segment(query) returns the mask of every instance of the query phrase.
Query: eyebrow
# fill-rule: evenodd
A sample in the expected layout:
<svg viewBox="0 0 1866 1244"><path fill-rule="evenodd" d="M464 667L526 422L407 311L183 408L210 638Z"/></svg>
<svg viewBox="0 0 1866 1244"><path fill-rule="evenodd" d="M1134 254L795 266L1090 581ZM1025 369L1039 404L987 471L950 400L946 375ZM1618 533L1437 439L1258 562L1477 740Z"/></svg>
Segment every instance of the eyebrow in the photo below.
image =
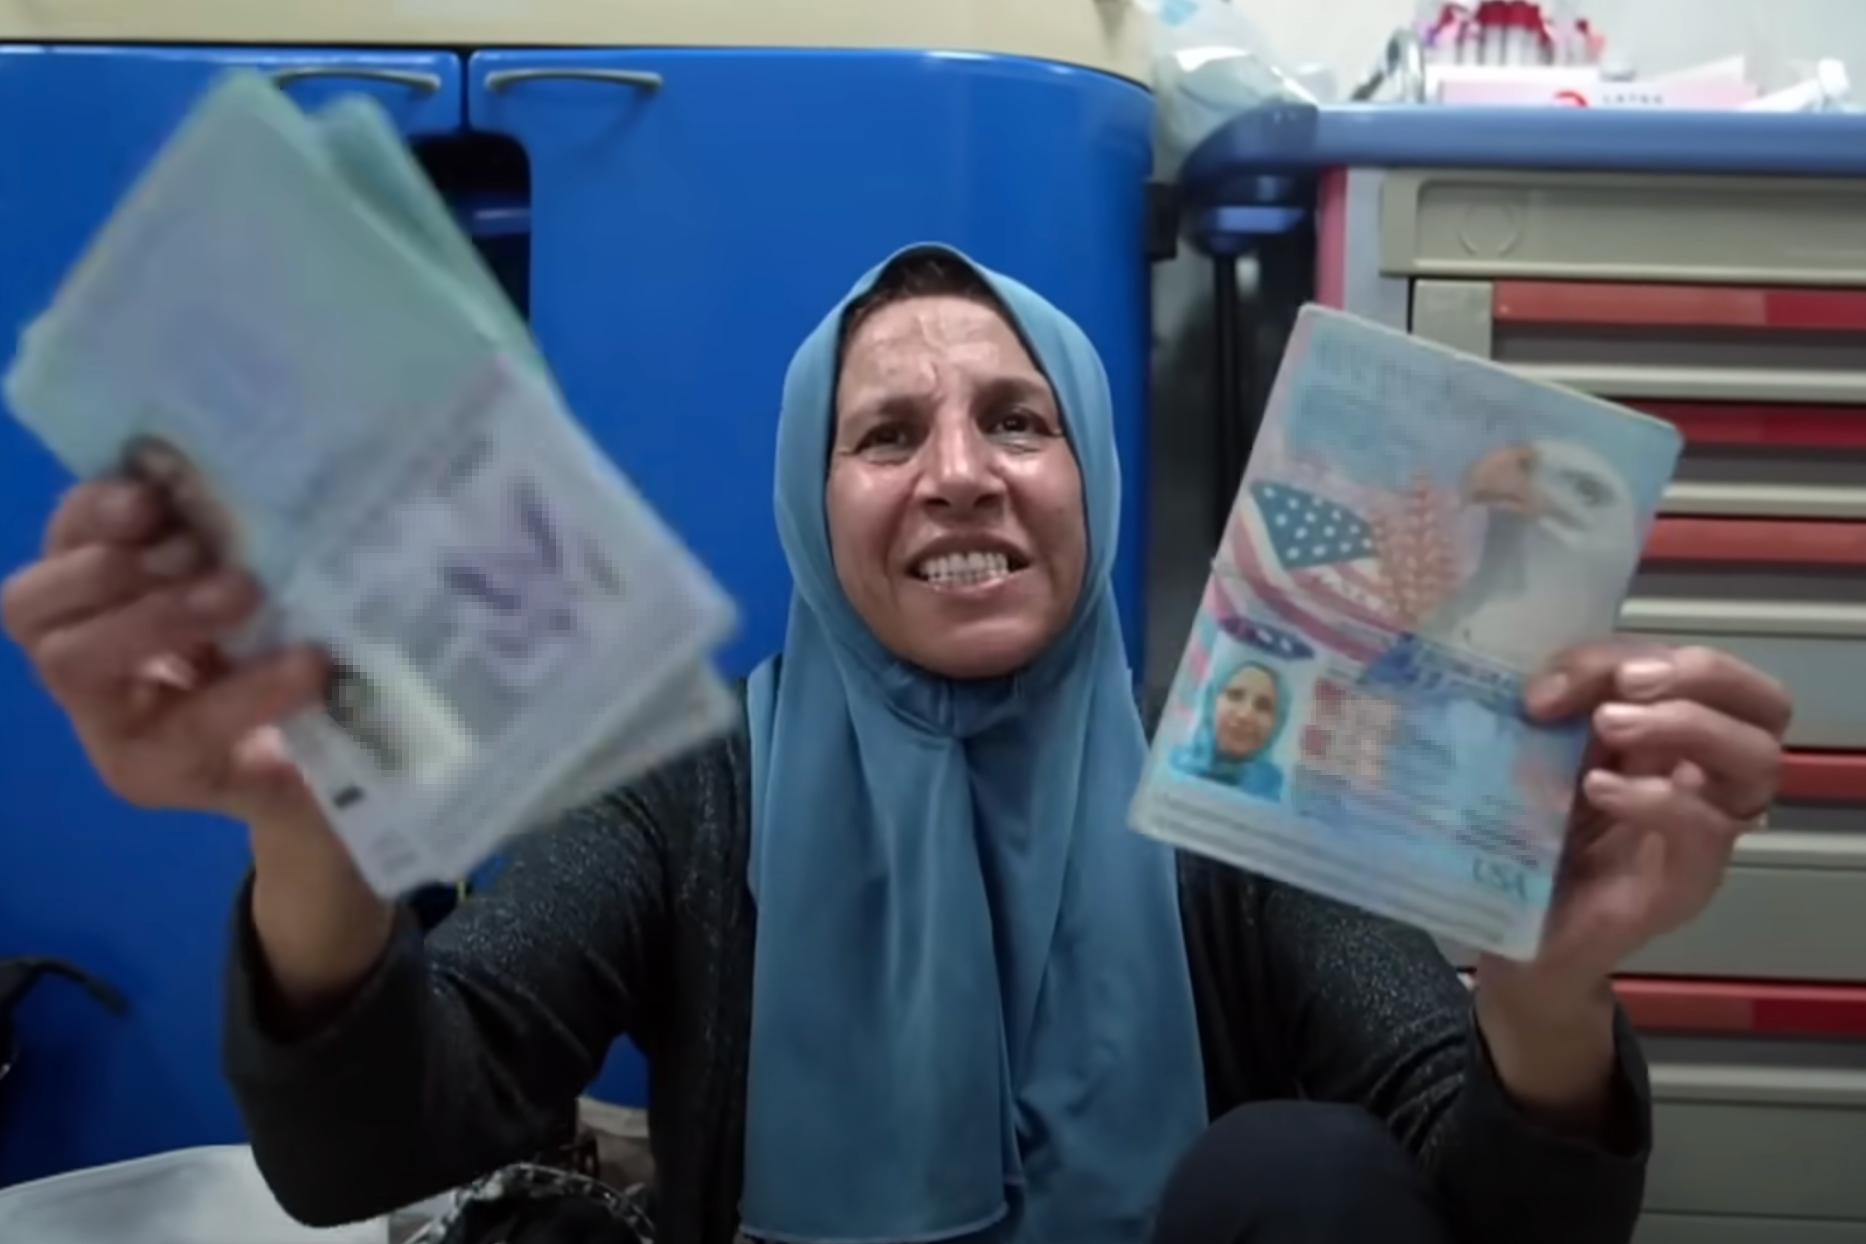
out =
<svg viewBox="0 0 1866 1244"><path fill-rule="evenodd" d="M999 375L980 383L975 390L977 400L989 405L1021 400L1047 403L1061 416L1060 404L1055 401L1052 389L1045 380L1037 376ZM891 394L871 402L857 401L840 422L850 427L889 421L911 421L922 416L927 405L927 397L915 394Z"/></svg>
<svg viewBox="0 0 1866 1244"><path fill-rule="evenodd" d="M1024 399L1029 400L1054 400L1049 384L1038 378L1016 375L999 375L979 386L980 395L988 400Z"/></svg>

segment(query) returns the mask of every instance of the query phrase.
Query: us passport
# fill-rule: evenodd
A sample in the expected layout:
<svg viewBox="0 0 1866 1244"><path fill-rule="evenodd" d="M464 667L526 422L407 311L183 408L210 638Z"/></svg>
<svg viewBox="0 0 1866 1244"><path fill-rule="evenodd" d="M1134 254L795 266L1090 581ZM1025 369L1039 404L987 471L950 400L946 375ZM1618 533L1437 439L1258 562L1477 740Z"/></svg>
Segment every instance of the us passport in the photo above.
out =
<svg viewBox="0 0 1866 1244"><path fill-rule="evenodd" d="M1561 649L1611 633L1681 446L1679 433L1663 421L1314 305L1298 317L1130 815L1135 829L1205 855L1420 927L1471 948L1525 960L1535 955L1551 901L1587 740L1586 722L1551 725L1529 720L1521 706L1525 682Z"/></svg>

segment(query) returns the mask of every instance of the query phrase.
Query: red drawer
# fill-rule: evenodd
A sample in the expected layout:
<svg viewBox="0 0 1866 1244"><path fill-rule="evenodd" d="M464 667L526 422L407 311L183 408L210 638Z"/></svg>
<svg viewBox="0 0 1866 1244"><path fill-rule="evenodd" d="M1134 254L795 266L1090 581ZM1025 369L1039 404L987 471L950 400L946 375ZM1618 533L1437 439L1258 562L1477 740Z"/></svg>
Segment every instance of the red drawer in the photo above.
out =
<svg viewBox="0 0 1866 1244"><path fill-rule="evenodd" d="M1866 987L1739 982L1623 978L1615 982L1615 993L1637 1028L1651 1032L1746 1035L1780 1037L1866 1037Z"/></svg>

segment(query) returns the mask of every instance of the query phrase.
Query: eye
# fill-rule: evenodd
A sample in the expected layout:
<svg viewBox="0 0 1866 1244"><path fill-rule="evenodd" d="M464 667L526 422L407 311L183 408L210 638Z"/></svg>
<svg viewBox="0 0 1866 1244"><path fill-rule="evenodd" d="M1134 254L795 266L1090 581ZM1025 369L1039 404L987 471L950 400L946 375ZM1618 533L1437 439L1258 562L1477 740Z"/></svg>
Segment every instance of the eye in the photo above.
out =
<svg viewBox="0 0 1866 1244"><path fill-rule="evenodd" d="M986 424L990 434L1025 440L1044 438L1053 435L1053 427L1049 419L1040 413L1025 406L1012 406L993 414Z"/></svg>
<svg viewBox="0 0 1866 1244"><path fill-rule="evenodd" d="M858 452L897 450L911 446L911 429L901 422L887 422L874 425L862 435L856 446Z"/></svg>
<svg viewBox="0 0 1866 1244"><path fill-rule="evenodd" d="M1012 411L1000 417L998 423L1000 429L1015 434L1031 433L1037 430L1036 419L1026 411Z"/></svg>

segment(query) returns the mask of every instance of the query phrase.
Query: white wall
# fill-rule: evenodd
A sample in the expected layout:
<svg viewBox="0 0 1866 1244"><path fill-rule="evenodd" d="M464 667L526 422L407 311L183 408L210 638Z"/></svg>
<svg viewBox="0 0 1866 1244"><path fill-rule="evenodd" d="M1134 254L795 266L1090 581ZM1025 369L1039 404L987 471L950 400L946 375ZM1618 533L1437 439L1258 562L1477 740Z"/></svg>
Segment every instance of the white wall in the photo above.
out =
<svg viewBox="0 0 1866 1244"><path fill-rule="evenodd" d="M1778 86L1791 61L1835 55L1848 63L1858 99L1866 99L1866 0L1583 0L1583 13L1608 35L1612 52L1647 72L1661 72L1740 53L1750 53L1767 86ZM1373 62L1390 31L1413 18L1416 0L1231 0L1260 26L1278 55L1292 62L1317 61L1330 66L1344 87L1358 80Z"/></svg>

